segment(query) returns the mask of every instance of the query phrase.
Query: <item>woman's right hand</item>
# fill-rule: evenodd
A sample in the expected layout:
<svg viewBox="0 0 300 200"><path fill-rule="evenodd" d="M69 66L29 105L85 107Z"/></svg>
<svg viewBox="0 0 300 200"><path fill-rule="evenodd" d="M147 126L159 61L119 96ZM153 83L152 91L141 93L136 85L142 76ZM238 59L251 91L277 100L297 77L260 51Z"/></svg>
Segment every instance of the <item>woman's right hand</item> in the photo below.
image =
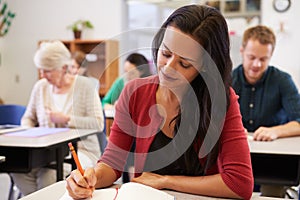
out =
<svg viewBox="0 0 300 200"><path fill-rule="evenodd" d="M69 196L73 198L74 199L80 199L87 198L91 197L95 189L95 184L96 186L97 179L94 168L87 168L84 173L84 175L81 175L80 171L76 169L71 172L70 176L66 179L67 183L66 188L68 190Z"/></svg>

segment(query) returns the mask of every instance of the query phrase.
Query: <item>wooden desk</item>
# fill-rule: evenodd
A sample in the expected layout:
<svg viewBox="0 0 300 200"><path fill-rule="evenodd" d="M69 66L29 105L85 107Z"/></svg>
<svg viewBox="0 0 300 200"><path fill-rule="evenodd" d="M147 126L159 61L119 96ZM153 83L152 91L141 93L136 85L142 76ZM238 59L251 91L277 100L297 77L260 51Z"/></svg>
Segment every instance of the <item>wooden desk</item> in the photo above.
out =
<svg viewBox="0 0 300 200"><path fill-rule="evenodd" d="M21 200L41 200L39 199L48 200L56 200L60 198L66 191L65 186L66 182L65 181L61 181L54 184L35 192L27 196L20 199ZM168 193L176 197L176 200L213 200L222 199L226 200L223 198L216 198L189 194L172 191L170 191L164 190ZM257 193L253 193L251 200L266 200L277 199L275 198L262 197L257 194Z"/></svg>
<svg viewBox="0 0 300 200"><path fill-rule="evenodd" d="M269 142L255 141L251 138L252 134L249 134L248 141L250 149L251 155L253 172L254 176L254 180L256 184L269 184L278 185L295 186L299 184L300 174L300 137L296 137L282 138Z"/></svg>
<svg viewBox="0 0 300 200"><path fill-rule="evenodd" d="M75 142L89 135L94 134L98 132L97 130L81 129L69 129L65 131L38 137L23 137L0 135L0 155L6 156L6 161L0 164L0 172L8 172L25 173L30 172L32 168L41 167L47 166L51 162L55 161L55 168L57 171L57 180L63 180L63 163L65 156L69 154L69 151L67 143L70 142Z"/></svg>

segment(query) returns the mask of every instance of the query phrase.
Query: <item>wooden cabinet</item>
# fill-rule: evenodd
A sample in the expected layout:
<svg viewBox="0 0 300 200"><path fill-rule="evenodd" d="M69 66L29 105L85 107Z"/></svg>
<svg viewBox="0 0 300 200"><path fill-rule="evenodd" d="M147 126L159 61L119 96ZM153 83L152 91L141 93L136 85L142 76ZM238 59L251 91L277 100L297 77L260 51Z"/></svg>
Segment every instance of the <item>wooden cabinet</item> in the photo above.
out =
<svg viewBox="0 0 300 200"><path fill-rule="evenodd" d="M86 53L90 59L87 59L87 65L88 69L87 74L90 76L97 78L100 82L100 86L99 93L102 98L109 89L114 81L118 77L119 63L119 46L118 41L112 40L73 40L69 41L63 40L62 42L69 48L71 52L78 50L80 50Z"/></svg>
<svg viewBox="0 0 300 200"><path fill-rule="evenodd" d="M105 95L119 74L119 45L118 41L114 40L82 40L78 39L76 40L61 40L66 46L70 51L71 53L77 50L81 50L87 54L86 64L87 68L87 75L97 78L100 82L99 94L102 98Z"/></svg>

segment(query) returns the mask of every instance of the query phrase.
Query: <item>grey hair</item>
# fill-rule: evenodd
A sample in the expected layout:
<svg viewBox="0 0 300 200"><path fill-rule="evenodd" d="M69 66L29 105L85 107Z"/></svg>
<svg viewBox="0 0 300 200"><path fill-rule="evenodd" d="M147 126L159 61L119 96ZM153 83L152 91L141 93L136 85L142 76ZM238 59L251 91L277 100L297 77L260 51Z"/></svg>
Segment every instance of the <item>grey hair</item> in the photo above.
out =
<svg viewBox="0 0 300 200"><path fill-rule="evenodd" d="M37 68L41 69L50 70L61 68L66 65L69 65L71 61L71 56L70 52L66 47L61 41L55 40L57 41L52 41L42 42L39 47L34 56L34 62Z"/></svg>

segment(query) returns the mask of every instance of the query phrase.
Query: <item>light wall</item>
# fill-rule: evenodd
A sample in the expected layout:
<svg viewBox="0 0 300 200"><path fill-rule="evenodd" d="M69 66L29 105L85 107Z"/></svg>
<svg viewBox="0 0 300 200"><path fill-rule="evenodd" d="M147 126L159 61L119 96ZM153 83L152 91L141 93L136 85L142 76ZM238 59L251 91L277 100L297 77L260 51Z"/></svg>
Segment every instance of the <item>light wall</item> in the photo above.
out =
<svg viewBox="0 0 300 200"><path fill-rule="evenodd" d="M0 52L1 56L0 71L0 97L7 103L27 105L32 87L37 80L37 71L33 63L33 56L39 40L48 39L61 39L68 40L73 39L73 35L71 31L66 28L71 23L79 19L83 19L90 20L93 24L95 28L92 30L88 30L83 33L83 38L88 39L104 39L113 37L122 31L122 12L124 4L124 0L62 0L28 0L24 1L16 0L6 0L9 9L17 14L13 20L11 27L7 35L0 39Z"/></svg>
<svg viewBox="0 0 300 200"><path fill-rule="evenodd" d="M300 17L299 7L300 9L300 0L291 0L291 6L289 10L283 13L276 12L273 7L273 0L261 0L261 18L255 18L249 22L243 18L231 18L227 20L230 32L231 31L235 33L231 35L231 55L233 62L233 67L235 67L242 62L239 50L241 43L243 31L247 28L259 24L267 25L273 29L277 38L277 44L270 64L275 66L282 70L291 74L299 90L300 86L300 58L298 49L300 45L300 28L298 20ZM148 4L140 5L142 4L132 4L130 8L136 13L130 15L129 22L129 27L158 27L171 12L170 10L159 8L157 5L155 10L152 5ZM131 46L142 46L146 42L150 43L152 38L151 33L141 33L130 41ZM149 8L146 12L142 10L145 6ZM280 30L280 24L283 23L283 31ZM149 14L149 10L153 10L154 14ZM191 4L196 1L191 0Z"/></svg>
<svg viewBox="0 0 300 200"><path fill-rule="evenodd" d="M73 39L72 32L65 27L78 19L88 19L94 24L95 29L84 33L83 37L87 39L94 39L117 38L129 26L130 28L147 27L157 27L163 22L159 21L165 18L165 13L161 13L159 9L155 13L147 15L147 18L137 16L134 20L138 20L148 22L147 24L139 24L138 27L131 27L126 16L128 11L125 5L125 0L65 0L61 1L57 0L28 0L24 1L16 0L6 0L9 9L17 13L8 35L0 39L0 52L1 56L0 71L0 97L7 103L14 103L26 105L33 85L37 79L37 71L34 66L32 59L34 53L37 47L37 41L44 39ZM267 0L262 0L262 14L261 23L273 28L277 36L277 45L271 63L281 69L290 73L300 89L300 58L298 49L300 45L300 26L297 24L300 17L299 9L300 5L300 0L292 0L291 8L286 13L277 13L272 6L273 1ZM144 38L133 36L135 40L127 39L121 41L121 51L138 48L146 44L151 45L152 36L147 35ZM235 64L239 63L239 42L243 29L240 22L234 22L238 25L236 29L238 34L232 49ZM284 32L279 31L280 22L284 22ZM146 53L147 57L151 60L150 53Z"/></svg>
<svg viewBox="0 0 300 200"><path fill-rule="evenodd" d="M262 0L262 11L263 9L262 18L262 23L271 27L275 31L277 38L277 42L274 53L272 58L271 63L281 69L288 72L292 75L293 79L298 87L298 91L300 88L300 55L299 51L300 43L300 28L299 24L300 14L299 10L300 6L300 0L291 0L291 6L288 11L283 13L279 13L274 10L272 6L272 1L266 1ZM280 23L283 23L284 27L283 31L280 31Z"/></svg>

